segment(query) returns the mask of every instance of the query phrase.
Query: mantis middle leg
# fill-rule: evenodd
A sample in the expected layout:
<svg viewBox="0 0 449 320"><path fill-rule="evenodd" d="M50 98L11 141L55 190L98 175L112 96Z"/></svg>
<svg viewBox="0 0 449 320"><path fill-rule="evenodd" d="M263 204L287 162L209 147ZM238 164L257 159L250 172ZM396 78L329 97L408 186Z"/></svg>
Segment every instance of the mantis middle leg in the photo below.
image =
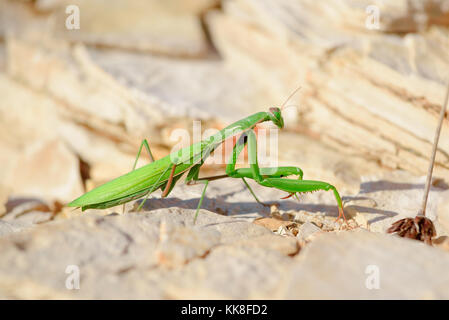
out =
<svg viewBox="0 0 449 320"><path fill-rule="evenodd" d="M138 160L140 157L142 149L145 146L146 149L150 158L150 163L155 161L153 160L155 160L151 151L151 149L147 140L148 139L143 139L140 146L135 160L131 171L134 171L137 165ZM125 204L123 204L122 211L124 214L125 210Z"/></svg>

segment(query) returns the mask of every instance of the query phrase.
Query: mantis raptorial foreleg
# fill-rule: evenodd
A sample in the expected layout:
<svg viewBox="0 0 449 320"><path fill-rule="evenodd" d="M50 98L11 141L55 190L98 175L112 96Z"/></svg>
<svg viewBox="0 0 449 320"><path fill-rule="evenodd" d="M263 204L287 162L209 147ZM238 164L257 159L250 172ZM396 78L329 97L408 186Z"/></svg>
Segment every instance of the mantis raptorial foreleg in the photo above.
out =
<svg viewBox="0 0 449 320"><path fill-rule="evenodd" d="M277 167L264 167L260 168L258 165L257 152L257 143L255 134L253 130L249 130L241 135L233 149L232 159L226 168L226 174L231 177L236 178L250 178L255 180L255 175L262 179L263 177L280 178L293 175L298 176L298 179L302 180L303 176L303 172L300 168L291 166ZM245 168L235 169L237 158L244 148L247 143L248 145L248 156L250 164L250 168ZM254 140L254 143L248 144L250 140Z"/></svg>
<svg viewBox="0 0 449 320"><path fill-rule="evenodd" d="M268 206L271 204L264 203L260 201L250 186L245 179L245 177L249 178L253 178L253 172L251 168L247 168L235 169L236 162L239 155L244 148L248 141L248 133L243 133L237 142L233 149L232 160L228 165L226 169L227 170L227 174L233 177L241 176L242 179L248 189L254 198L257 202L264 206ZM300 168L296 167L267 167L265 168L259 168L259 171L262 176L279 177L279 178L292 175L297 175L299 180L303 178L303 172ZM257 164L257 156L255 160Z"/></svg>
<svg viewBox="0 0 449 320"><path fill-rule="evenodd" d="M258 166L257 153L257 141L256 136L253 130L247 130L247 139L239 140L236 145L233 152L233 160L227 167L226 171L229 176L236 178L251 178L261 185L274 188L288 192L293 195L297 193L303 193L317 191L321 190L326 191L332 190L338 205L339 211L339 215L337 221L342 218L347 222L346 218L343 211L343 207L341 198L336 188L332 185L325 182L309 180L302 180L302 170L297 167L298 173L294 173L294 167L288 167L270 168L270 170L274 170L274 174L264 175L260 174L263 170ZM248 146L248 157L250 164L250 168L235 169L235 161L247 142ZM282 179L283 176L296 174L299 176L299 180L291 179ZM248 175L251 173L252 177Z"/></svg>
<svg viewBox="0 0 449 320"><path fill-rule="evenodd" d="M209 181L232 177L231 178L241 177L243 181L257 202L265 206L270 206L260 201L250 186L245 179L245 177L254 179L254 174L252 169L250 168L235 169L238 156L245 146L247 144L246 133L243 133L239 139L233 149L233 154L231 160L226 169L226 175L222 175L200 178L198 178L199 170L195 170L191 177L187 180L188 185L191 185L199 183L204 183L206 184L203 190L195 215L195 221L202 204ZM258 172L264 176L275 177L281 177L293 175L297 175L301 180L303 176L303 172L300 168L294 167L274 167L272 168L258 168ZM257 156L256 159L251 159L257 164ZM255 133L252 130L251 133Z"/></svg>

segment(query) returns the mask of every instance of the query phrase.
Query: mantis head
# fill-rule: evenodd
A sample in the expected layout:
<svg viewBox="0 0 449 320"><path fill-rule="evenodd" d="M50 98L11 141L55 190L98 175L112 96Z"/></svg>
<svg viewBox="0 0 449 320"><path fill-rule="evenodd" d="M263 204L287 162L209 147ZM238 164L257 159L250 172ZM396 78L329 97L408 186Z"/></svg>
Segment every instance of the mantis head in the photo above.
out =
<svg viewBox="0 0 449 320"><path fill-rule="evenodd" d="M273 107L269 109L269 113L270 119L275 125L281 129L284 127L284 122L283 118L281 114L281 109L277 107Z"/></svg>
<svg viewBox="0 0 449 320"><path fill-rule="evenodd" d="M301 89L301 87L298 87L297 89L293 91L290 95L285 101L280 108L276 107L274 107L270 108L268 113L271 121L278 127L281 129L284 127L284 122L283 118L281 114L281 110L283 110L286 104L295 93Z"/></svg>

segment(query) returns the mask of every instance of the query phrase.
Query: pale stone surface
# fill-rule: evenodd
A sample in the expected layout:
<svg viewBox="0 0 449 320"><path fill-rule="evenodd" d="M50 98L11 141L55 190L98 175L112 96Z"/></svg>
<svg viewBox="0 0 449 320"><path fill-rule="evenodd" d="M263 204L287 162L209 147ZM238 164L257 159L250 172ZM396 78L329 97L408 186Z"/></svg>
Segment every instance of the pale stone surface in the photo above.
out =
<svg viewBox="0 0 449 320"><path fill-rule="evenodd" d="M323 231L320 228L314 224L310 222L306 222L299 228L297 237L304 241L310 241L320 233Z"/></svg>
<svg viewBox="0 0 449 320"><path fill-rule="evenodd" d="M5 181L15 165L20 154L28 144L32 144L42 139L50 139L56 136L56 132L57 124L54 103L49 99L42 95L33 93L7 78L4 74L0 74L0 93L2 97L0 100L0 144L2 151L0 154L0 163L3 170L0 170L0 185L6 186Z"/></svg>
<svg viewBox="0 0 449 320"><path fill-rule="evenodd" d="M449 252L449 237L447 236L441 236L443 237L439 237L433 241L434 246L440 249L442 249L448 252Z"/></svg>
<svg viewBox="0 0 449 320"><path fill-rule="evenodd" d="M0 170L0 185L6 186L7 177L12 178L10 174L17 163L19 156L31 145L38 144L42 141L61 140L78 155L92 166L91 177L100 181L110 179L117 175L125 172L131 168L138 148L138 142L130 145L116 143L120 140L120 133L115 129L115 136L108 135L110 129L103 126L101 131L93 130L89 125L74 121L72 117L76 112L67 114L63 104L42 93L34 91L12 80L4 75L0 75L0 92L2 96L0 103L0 146L4 152L0 152L0 164L4 170ZM156 156L161 156L157 147L153 149ZM33 165L39 165L39 161Z"/></svg>
<svg viewBox="0 0 449 320"><path fill-rule="evenodd" d="M191 57L199 57L207 55L211 51L201 24L201 14L209 8L216 6L218 0L184 1L176 1L143 0L81 0L39 1L35 3L29 2L2 0L0 4L0 34L23 33L44 30L55 37L66 41L77 42L82 42L93 45L176 56ZM79 29L66 27L66 22L73 26L73 9L66 12L70 5L78 7L80 20Z"/></svg>
<svg viewBox="0 0 449 320"><path fill-rule="evenodd" d="M394 236L371 233L364 231L356 231L337 234L322 235L314 241L298 256L294 258L295 261L290 273L286 277L278 297L285 299L447 299L449 295L449 275L446 270L449 266L449 254L443 251L413 240L398 238Z"/></svg>
<svg viewBox="0 0 449 320"><path fill-rule="evenodd" d="M304 179L316 180L320 180L328 182L334 185L340 191L344 194L347 193L353 194L358 192L360 184L364 175L372 175L390 171L377 165L362 157L352 156L347 156L337 149L328 147L310 137L289 132L280 132L278 149L279 159L279 165L291 166L292 165L300 167L304 172Z"/></svg>
<svg viewBox="0 0 449 320"><path fill-rule="evenodd" d="M10 222L2 220L0 220L0 236L2 236L2 237L8 234L16 232L19 232L23 230L27 227L27 224L26 224L22 222L10 221Z"/></svg>
<svg viewBox="0 0 449 320"><path fill-rule="evenodd" d="M6 63L6 61L5 47L3 43L1 43L0 46L0 71L3 72L5 71Z"/></svg>
<svg viewBox="0 0 449 320"><path fill-rule="evenodd" d="M10 172L9 180L6 184L12 186L11 193L21 197L36 197L48 201L57 200L67 202L73 199L83 191L82 181L79 168L79 160L62 142L57 140L47 141L44 140L34 145L29 145L22 155L18 157L16 165Z"/></svg>
<svg viewBox="0 0 449 320"><path fill-rule="evenodd" d="M440 249L432 248L419 242L360 230L332 234L320 233L301 251L292 238L273 235L269 230L242 220L224 217L202 210L196 225L192 224L194 210L173 208L121 215L98 216L89 213L66 220L60 220L20 232L17 225L1 223L2 237L0 241L3 257L0 263L0 296L10 298L144 298L207 299L214 298L267 299L276 298L288 299L321 298L330 299L379 298L383 299L420 298L448 298L446 271L449 264L449 254ZM69 290L64 287L70 272L65 271L68 265L79 266L81 278L80 290ZM368 289L365 284L376 286L376 281L367 277L378 268L380 289Z"/></svg>
<svg viewBox="0 0 449 320"><path fill-rule="evenodd" d="M113 78L92 62L85 47L81 44L72 46L65 42L47 38L43 35L32 40L25 40L14 38L7 38L7 67L8 75L14 79L23 82L35 90L43 91L64 104L66 108L66 112L78 122L97 130L104 131L112 136L126 141L126 133L118 128L124 124L128 131L151 132L151 128L146 125L145 118L151 118L153 125L160 123L162 115L157 109L158 101L143 101L137 94L125 89Z"/></svg>
<svg viewBox="0 0 449 320"><path fill-rule="evenodd" d="M427 213L438 229L434 248L385 234L386 229L396 220L414 216L419 210L437 116L442 103L449 66L447 56L449 44L447 1L439 0L382 2L378 1L248 0L228 0L218 9L216 0L125 1L113 0L118 9L109 9L111 1L88 1L42 0L33 2L0 0L0 237L0 298L235 298L447 298L448 241L447 197L449 166L449 146L447 120L443 128ZM355 231L347 232L348 225L334 223L338 213L333 193L322 191L281 200L287 193L248 182L263 202L278 202L267 208L257 203L239 178L210 182L196 226L192 219L204 186L186 186L180 180L169 197L161 200L159 191L152 195L141 213L132 212L135 203L126 204L126 214L119 215L120 208L82 212L60 207L53 199L68 201L90 189L130 170L142 137L148 138L156 159L166 155L177 142L171 138L177 128L192 133L192 120L203 120L203 128L221 129L235 120L280 104L301 84L302 88L285 105L283 112L286 125L278 139L276 165L302 167L305 179L326 181L336 186L342 196L350 227L360 226ZM81 6L82 28L72 32L64 29L65 7L69 3ZM81 268L81 289L72 291L65 288L71 264ZM380 10L380 30L366 29L368 5L377 5ZM366 288L368 265L379 266L380 290ZM224 172L224 165L204 165L200 177ZM148 162L146 154L137 165ZM208 33L217 52L212 51Z"/></svg>
<svg viewBox="0 0 449 320"><path fill-rule="evenodd" d="M303 88L299 96L294 98L290 103L300 105L299 129L349 157L356 156L376 162L382 167L407 170L419 174L425 174L439 108L443 102L449 65L445 55L449 47L447 28L436 26L447 23L449 17L443 1L424 1L422 8L408 10L417 3L401 1L400 5L384 4L381 9L381 17L390 21L391 28L403 28L410 31L414 28L414 13L436 14L440 20L429 17L430 28L421 33L409 33L403 37L390 33L382 33L364 28L364 9L369 4L364 1L340 1L336 4L312 1L235 0L226 2L223 11L210 12L207 18L215 44L228 63L236 68L243 69L266 81L268 90L274 95L285 96L300 84ZM440 150L437 155L436 173L447 175L449 143L446 124L440 139ZM346 27L340 23L361 23L358 29Z"/></svg>
<svg viewBox="0 0 449 320"><path fill-rule="evenodd" d="M274 231L278 230L280 226L287 227L293 224L289 221L284 221L279 219L273 218L261 218L259 219L254 220L254 224L263 226L264 227L272 231Z"/></svg>
<svg viewBox="0 0 449 320"><path fill-rule="evenodd" d="M5 200L5 212L1 216L2 222L6 222L15 224L32 225L50 221L53 218L54 212L52 212L52 207L48 204L41 200L37 200L36 198L15 196L9 198L7 202ZM10 192L13 194L15 192Z"/></svg>
<svg viewBox="0 0 449 320"><path fill-rule="evenodd" d="M446 191L442 193L440 202L437 209L437 214L438 222L440 223L447 233L449 233L449 191Z"/></svg>
<svg viewBox="0 0 449 320"><path fill-rule="evenodd" d="M168 287L168 291L171 297L176 298L213 299L221 298L246 299L252 299L262 297L271 297L273 291L277 286L282 277L282 275L289 263L291 258L285 256L273 250L268 250L259 248L245 247L220 247L211 252L204 262L195 261L184 269L179 271L179 282ZM245 281L240 281L237 279L245 279Z"/></svg>
<svg viewBox="0 0 449 320"><path fill-rule="evenodd" d="M193 226L193 217L202 186L177 186L170 197L165 199L150 198L144 208L146 212L105 215L101 211L91 210L37 226L33 224L33 212L28 220L21 220L7 215L2 222L0 244L3 257L0 263L0 296L11 298L196 298L354 298L358 295L362 298L447 298L447 292L428 276L442 273L448 260L444 241L435 249L415 241L399 239L391 235L374 234L360 229L333 235L322 232L336 217L325 217L318 212L329 214L330 205L313 205L315 213L306 214L303 210L313 208L307 203L298 203L291 200L280 200L279 214L285 223L299 223L298 238L289 235L277 236L268 229L250 222L256 217L270 214L269 210L254 202L241 202L248 199L247 191L238 180L225 180L219 183L211 183L208 195L199 214L197 224ZM401 172L362 184L364 199L359 195L350 199L351 206L367 217L372 230L383 234L387 223L380 225L371 219L376 217L395 203L402 203L420 192L419 180ZM381 272L381 291L367 290L365 269L368 264L378 264L381 270L389 270L388 275ZM65 287L67 265L79 265L82 279L80 290L68 291ZM279 191L255 187L256 192L265 198L278 198ZM408 211L401 207L389 221L416 212L410 207ZM433 190L429 205L433 209L437 194L442 191ZM363 210L356 206L357 201L375 209ZM318 193L307 197L307 201L319 201ZM398 191L397 180L406 181ZM403 273L399 278L390 270L397 270ZM217 215L207 210L226 214L230 217ZM438 237L443 234L437 222ZM435 266L424 261L439 261ZM420 279L417 283L410 284L415 277ZM403 289L405 283L409 284L410 290ZM422 269L427 276L419 278ZM399 269L408 262L408 269ZM32 229L21 231L25 226ZM427 280L429 287L423 287Z"/></svg>
<svg viewBox="0 0 449 320"><path fill-rule="evenodd" d="M196 226L192 226L194 210L174 208L156 210L149 212L102 216L91 215L52 222L19 234L13 234L0 239L3 255L0 267L1 296L20 298L44 297L51 298L63 297L80 298L182 298L206 298L211 291L216 297L241 298L272 289L281 276L282 266L291 260L284 253L290 253L291 240L274 235L267 229L238 219L226 218L201 210ZM67 275L65 271L68 265L76 265L80 268L81 290L68 291L65 287ZM169 266L161 257L162 251L166 257L171 257ZM248 277L248 282L236 281L242 276ZM271 275L269 281L265 281L267 273ZM192 296L188 293L194 290L197 294Z"/></svg>
<svg viewBox="0 0 449 320"><path fill-rule="evenodd" d="M347 196L346 201L347 211L354 216L362 216L370 231L383 233L390 227L392 223L403 218L415 216L420 211L424 189L425 177L416 177L403 171L398 171L388 174L373 176L366 176L360 187L360 192L354 196ZM448 231L444 229L437 218L437 207L444 196L447 186L433 186L430 191L427 205L426 216L434 222L438 236L447 235Z"/></svg>
<svg viewBox="0 0 449 320"><path fill-rule="evenodd" d="M272 96L265 89L262 83L245 72L241 72L237 69L228 67L222 60L214 59L199 60L195 61L152 56L146 56L130 53L125 53L115 50L90 50L92 60L115 78L125 87L144 93L147 98L156 97L165 103L160 106L164 111L164 115L174 117L186 116L191 118L210 119L215 118L225 125L259 111L265 111L274 104L280 104L282 98Z"/></svg>

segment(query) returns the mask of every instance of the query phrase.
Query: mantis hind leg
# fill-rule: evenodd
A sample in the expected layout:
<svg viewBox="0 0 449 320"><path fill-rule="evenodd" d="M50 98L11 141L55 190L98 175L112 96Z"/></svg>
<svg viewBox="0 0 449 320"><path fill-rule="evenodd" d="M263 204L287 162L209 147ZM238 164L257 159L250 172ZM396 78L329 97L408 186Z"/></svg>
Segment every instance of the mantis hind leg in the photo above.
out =
<svg viewBox="0 0 449 320"><path fill-rule="evenodd" d="M150 158L150 163L155 161L155 160L152 153L149 145L147 139L143 139L143 140L139 148L139 150L136 157L135 161L133 165L133 167L131 171L134 171L136 167L138 160L140 157L142 149L145 146L146 149Z"/></svg>
<svg viewBox="0 0 449 320"><path fill-rule="evenodd" d="M140 146L135 160L131 171L134 171L136 167L142 151L142 147L143 149L144 145L146 149L150 158L150 163L155 161L155 160L151 151L151 149L147 140L148 139L143 139ZM122 211L124 214L125 210L125 204L123 204Z"/></svg>
<svg viewBox="0 0 449 320"><path fill-rule="evenodd" d="M142 149L145 145L145 149L147 149L148 155L150 158L150 163L155 161L154 160L153 153L152 154L151 149L147 139L143 139L141 144L140 145L139 150L137 153L136 159L134 162L133 169L130 171L134 171L136 169L137 161L138 161L140 157L140 153L142 152Z"/></svg>
<svg viewBox="0 0 449 320"><path fill-rule="evenodd" d="M343 218L347 225L348 224L347 220L344 214L342 201L340 196L336 188L332 185L326 182L310 180L296 180L292 179L270 178L266 178L261 184L268 187L273 187L277 189L285 191L293 194L302 193L312 192L317 191L328 191L332 190L338 206L339 214L337 221Z"/></svg>

